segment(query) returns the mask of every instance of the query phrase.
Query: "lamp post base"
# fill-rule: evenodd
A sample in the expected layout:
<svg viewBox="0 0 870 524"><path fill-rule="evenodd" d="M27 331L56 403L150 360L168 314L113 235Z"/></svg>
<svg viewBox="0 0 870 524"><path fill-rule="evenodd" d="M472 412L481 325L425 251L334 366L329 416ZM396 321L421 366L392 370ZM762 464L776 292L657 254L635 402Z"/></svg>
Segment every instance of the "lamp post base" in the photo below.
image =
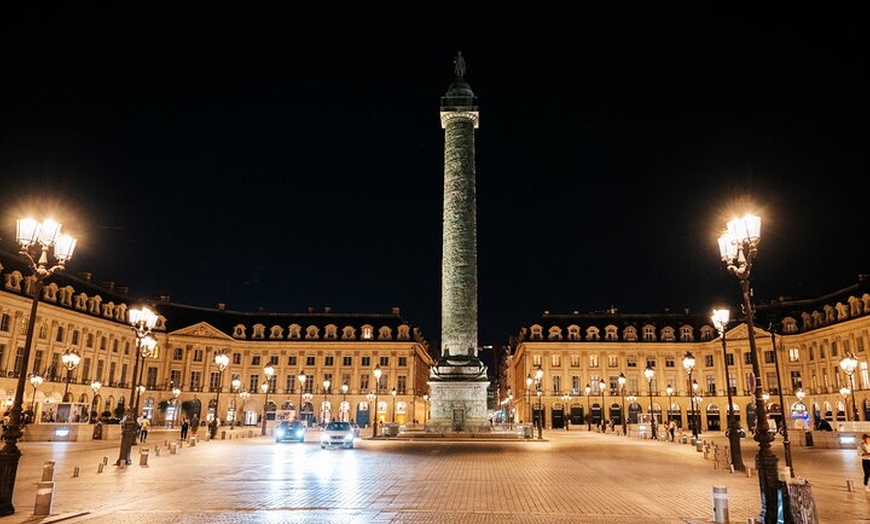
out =
<svg viewBox="0 0 870 524"><path fill-rule="evenodd" d="M122 428L122 435L119 453L119 457L115 463L116 466L122 465L122 461L125 465L132 465L131 455L131 451L136 439L136 422L132 413L128 412Z"/></svg>
<svg viewBox="0 0 870 524"><path fill-rule="evenodd" d="M12 502L14 487L17 475L17 470L21 453L13 441L7 440L7 443L0 452L0 516L14 515L15 509ZM18 430L17 425L14 429Z"/></svg>

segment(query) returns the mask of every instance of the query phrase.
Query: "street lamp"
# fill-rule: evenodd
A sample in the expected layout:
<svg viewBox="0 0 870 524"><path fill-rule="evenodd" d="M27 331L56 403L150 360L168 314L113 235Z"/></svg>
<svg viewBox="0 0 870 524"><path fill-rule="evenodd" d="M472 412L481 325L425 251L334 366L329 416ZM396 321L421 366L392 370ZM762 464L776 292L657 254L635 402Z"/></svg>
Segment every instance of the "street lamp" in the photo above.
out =
<svg viewBox="0 0 870 524"><path fill-rule="evenodd" d="M606 384L602 377L599 382L599 390L601 394L601 417L602 433L606 432L606 424L607 422L605 404L605 390Z"/></svg>
<svg viewBox="0 0 870 524"><path fill-rule="evenodd" d="M342 396L341 415L341 419L346 422L349 418L348 415L349 409L349 405L347 404L346 397L349 387L347 383L343 383L341 387L343 398Z"/></svg>
<svg viewBox="0 0 870 524"><path fill-rule="evenodd" d="M31 422L35 422L36 412L35 399L37 390L44 380L43 377L37 374L32 374L29 380L34 389L33 393L33 397L31 405L32 416L34 420L31 420Z"/></svg>
<svg viewBox="0 0 870 524"><path fill-rule="evenodd" d="M177 387L172 389L173 398L173 402L175 410L175 421L176 423L179 415L179 411L178 399L181 393L181 389Z"/></svg>
<svg viewBox="0 0 870 524"><path fill-rule="evenodd" d="M631 394L626 397L629 405L629 411L636 401L637 403L637 396Z"/></svg>
<svg viewBox="0 0 870 524"><path fill-rule="evenodd" d="M322 408L322 414L321 418L323 423L328 423L331 416L330 412L328 408L328 393L331 381L327 379L322 382L324 393L324 400Z"/></svg>
<svg viewBox="0 0 870 524"><path fill-rule="evenodd" d="M17 232L16 237L20 245L19 255L27 264L31 274L36 279L32 283L29 290L33 297L30 314L27 322L25 342L21 357L21 369L17 370L18 380L9 421L3 430L2 439L6 444L0 451L0 516L13 514L15 510L12 500L18 465L21 453L16 444L22 435L21 426L24 397L28 375L27 370L33 343L34 328L37 321L37 310L43 287L44 280L56 272L64 269L74 250L76 241L72 236L60 234L61 224L51 219L40 222L31 218L17 219ZM53 266L48 267L50 249L57 263Z"/></svg>
<svg viewBox="0 0 870 524"><path fill-rule="evenodd" d="M71 374L73 370L80 362L81 358L75 350L69 348L64 351L61 357L62 364L67 369L66 378L66 383L63 398L63 402L69 402L68 394L69 384L71 380Z"/></svg>
<svg viewBox="0 0 870 524"><path fill-rule="evenodd" d="M216 396L215 399L215 418L218 425L221 419L219 415L220 411L219 397L222 387L222 376L230 361L230 356L224 351L222 350L214 354L213 360L218 369L219 373Z"/></svg>
<svg viewBox="0 0 870 524"><path fill-rule="evenodd" d="M591 408L590 399L591 387L589 383L585 387L585 391L587 399L587 412L588 410L587 419L587 431L591 431Z"/></svg>
<svg viewBox="0 0 870 524"><path fill-rule="evenodd" d="M689 424L691 428L693 436L693 445L698 440L698 429L696 424L695 405L694 400L693 381L692 376L695 364L695 356L689 351L687 351L683 358L683 366L688 375L687 389L690 396L690 419Z"/></svg>
<svg viewBox="0 0 870 524"><path fill-rule="evenodd" d="M839 389L839 392L843 398L847 405L848 405L848 399L852 392L851 388L847 387L848 386L844 386ZM846 411L846 420L849 421L848 411L847 413Z"/></svg>
<svg viewBox="0 0 870 524"><path fill-rule="evenodd" d="M271 388L271 379L275 372L274 368L271 364L267 364L264 368L263 371L266 377L266 381L261 385L261 389L265 395L263 417L261 431L261 435L266 435L267 425L267 414L269 399L269 392Z"/></svg>
<svg viewBox="0 0 870 524"><path fill-rule="evenodd" d="M379 399L380 379L382 375L382 371L379 364L377 364L373 371L373 373L376 379L375 398L375 419L373 425L373 431L372 436L373 438L377 436L377 431L379 403Z"/></svg>
<svg viewBox="0 0 870 524"><path fill-rule="evenodd" d="M669 428L670 426L670 415L672 403L671 399L674 392L674 388L669 382L665 389L666 394L668 398L668 405L666 409L666 419Z"/></svg>
<svg viewBox="0 0 870 524"><path fill-rule="evenodd" d="M371 407L374 403L376 397L375 394L370 391L366 395L366 400L367 398L369 408L369 412L373 411L372 410ZM375 436L374 430L371 437ZM371 419L371 415L369 418Z"/></svg>
<svg viewBox="0 0 870 524"><path fill-rule="evenodd" d="M850 388L853 392L855 388L854 379L854 373L858 364L858 360L850 351L840 360L839 365L844 372L848 375L850 383ZM854 395L852 395L852 403L853 421L857 422L860 419Z"/></svg>
<svg viewBox="0 0 870 524"><path fill-rule="evenodd" d="M803 406L804 410L803 414L807 417L808 425L808 429L812 428L812 421L809 420L809 414L808 416L809 411L803 401L805 397L805 392L800 388L795 391L795 395L802 406Z"/></svg>
<svg viewBox="0 0 870 524"><path fill-rule="evenodd" d="M238 408L236 402L236 397L241 385L241 380L238 376L234 376L231 381L231 387L233 394L232 409L232 414L233 412L230 429L232 431L237 422L237 418Z"/></svg>
<svg viewBox="0 0 870 524"><path fill-rule="evenodd" d="M543 414L542 405L542 380L544 372L540 365L538 365L535 374L536 393L538 398L538 403L537 410L538 414L537 418L538 432L538 439L542 439Z"/></svg>
<svg viewBox="0 0 870 524"><path fill-rule="evenodd" d="M784 459L789 472L790 478L794 478L794 474L788 429L788 423L785 412L785 404L782 385L780 368L779 364L774 325L771 321L769 332L771 337L773 360L776 372L777 389L779 400L781 419L781 424L778 430L782 434L783 438Z"/></svg>
<svg viewBox="0 0 870 524"><path fill-rule="evenodd" d="M627 380L623 372L620 373L617 380L620 390L620 394L622 398L622 409L621 414L623 430L623 435L627 435L627 413L625 407L625 385Z"/></svg>
<svg viewBox="0 0 870 524"><path fill-rule="evenodd" d="M396 405L396 399L397 391L395 387L391 389L391 394L393 399L392 408L392 422L395 423Z"/></svg>
<svg viewBox="0 0 870 524"><path fill-rule="evenodd" d="M101 382L95 380L89 384L94 393L94 397L92 403L92 411L97 414L94 418L99 422L99 413L97 409L98 408L97 403L97 397L98 393L102 386Z"/></svg>
<svg viewBox="0 0 870 524"><path fill-rule="evenodd" d="M300 397L299 408L297 416L297 420L301 420L302 415L303 411L303 401L304 385L307 379L307 377L303 369L298 374L297 378L300 384Z"/></svg>
<svg viewBox="0 0 870 524"><path fill-rule="evenodd" d="M726 331L730 318L730 309L722 308L724 309L714 309L711 316L711 321L718 332L721 340L723 353L728 409L726 415L728 418L726 426L727 428L726 435L729 441L729 445L731 464L736 471L745 471L745 466L743 462L740 440L739 429L739 422L735 416L732 396L728 354L726 344Z"/></svg>
<svg viewBox="0 0 870 524"><path fill-rule="evenodd" d="M131 308L128 312L128 319L132 327L136 339L137 353L134 357L134 366L132 378L131 401L125 415L119 451L119 456L115 464L119 466L123 464L128 465L132 463L130 455L132 446L136 440L137 432L137 423L138 403L134 403L138 387L137 370L140 356L150 355L156 347L157 341L151 334L158 321L158 315L146 306L139 308Z"/></svg>
<svg viewBox="0 0 870 524"><path fill-rule="evenodd" d="M528 416L528 420L531 425L534 422L532 412L532 406L530 401L531 387L534 381L531 375L532 374L528 374L526 378L526 384L527 402L529 415Z"/></svg>
<svg viewBox="0 0 870 524"><path fill-rule="evenodd" d="M648 381L649 401L649 408L652 433L651 438L657 441L656 423L653 405L652 384L655 372L651 365L649 363L643 372Z"/></svg>
<svg viewBox="0 0 870 524"><path fill-rule="evenodd" d="M428 405L429 397L428 393L423 395L424 405L424 426L426 425L428 412Z"/></svg>
<svg viewBox="0 0 870 524"><path fill-rule="evenodd" d="M570 429L569 428L569 424L567 422L568 418L568 404L571 400L571 396L567 391L560 397L563 402L563 424L566 430Z"/></svg>
<svg viewBox="0 0 870 524"><path fill-rule="evenodd" d="M251 394L250 392L246 390L242 390L239 394L240 399L241 397L242 403L242 407L243 415L245 412L245 408L247 400L250 398Z"/></svg>
<svg viewBox="0 0 870 524"><path fill-rule="evenodd" d="M743 309L745 313L753 374L755 378L755 401L757 413L764 414L764 402L762 398L762 388L760 360L755 338L751 297L750 276L752 267L757 255L760 238L761 217L753 215L747 215L743 217L730 220L727 224L727 229L718 239L721 258L729 272L737 278L742 292ZM771 450L771 443L775 437L770 432L767 416L758 417L755 438L759 445L759 450L756 459L761 500L759 518L760 524L773 524L777 522L779 493L777 457ZM789 494L782 491L783 507Z"/></svg>

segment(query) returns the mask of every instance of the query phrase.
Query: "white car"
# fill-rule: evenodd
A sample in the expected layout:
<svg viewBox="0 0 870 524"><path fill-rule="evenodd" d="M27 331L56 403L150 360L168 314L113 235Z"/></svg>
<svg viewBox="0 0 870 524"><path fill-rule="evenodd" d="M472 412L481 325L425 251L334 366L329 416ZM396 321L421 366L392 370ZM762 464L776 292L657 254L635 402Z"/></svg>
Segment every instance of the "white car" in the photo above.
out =
<svg viewBox="0 0 870 524"><path fill-rule="evenodd" d="M350 422L336 422L329 422L324 429L321 435L320 446L324 449L328 447L339 447L353 450L355 434Z"/></svg>

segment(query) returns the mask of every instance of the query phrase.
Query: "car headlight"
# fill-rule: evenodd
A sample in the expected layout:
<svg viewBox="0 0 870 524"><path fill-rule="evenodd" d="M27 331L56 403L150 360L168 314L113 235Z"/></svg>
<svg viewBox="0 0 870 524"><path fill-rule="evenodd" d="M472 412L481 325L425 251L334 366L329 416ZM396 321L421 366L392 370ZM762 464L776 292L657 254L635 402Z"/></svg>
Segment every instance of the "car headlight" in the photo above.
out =
<svg viewBox="0 0 870 524"><path fill-rule="evenodd" d="M352 432L345 435L345 441L353 440L354 436Z"/></svg>
<svg viewBox="0 0 870 524"><path fill-rule="evenodd" d="M329 435L325 433L324 432L321 436L321 442L328 442L329 440Z"/></svg>
<svg viewBox="0 0 870 524"><path fill-rule="evenodd" d="M276 432L276 436L278 437L282 437L284 434L284 430L282 429L277 429Z"/></svg>

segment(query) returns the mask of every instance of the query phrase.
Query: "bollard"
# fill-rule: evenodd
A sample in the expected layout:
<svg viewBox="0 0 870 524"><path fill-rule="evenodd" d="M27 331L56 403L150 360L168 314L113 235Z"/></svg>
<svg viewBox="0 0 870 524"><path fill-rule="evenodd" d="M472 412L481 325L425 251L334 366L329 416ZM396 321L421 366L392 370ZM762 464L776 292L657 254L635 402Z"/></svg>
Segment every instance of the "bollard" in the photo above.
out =
<svg viewBox="0 0 870 524"><path fill-rule="evenodd" d="M735 471L734 465L732 464L729 465L730 471L730 472L732 475Z"/></svg>
<svg viewBox="0 0 870 524"><path fill-rule="evenodd" d="M155 456L158 457L160 456L161 451L160 447L155 446L154 450L155 452Z"/></svg>
<svg viewBox="0 0 870 524"><path fill-rule="evenodd" d="M45 516L50 514L55 483L52 481L42 481L37 483L37 493L34 508L33 515Z"/></svg>
<svg viewBox="0 0 870 524"><path fill-rule="evenodd" d="M80 467L75 465L73 473L73 478L78 477L80 473Z"/></svg>
<svg viewBox="0 0 870 524"><path fill-rule="evenodd" d="M149 448L145 447L144 447L140 449L140 461L139 465L142 466L147 466L148 464Z"/></svg>
<svg viewBox="0 0 870 524"><path fill-rule="evenodd" d="M746 476L747 478L751 478L752 476L752 471L751 467L747 466L746 469Z"/></svg>
<svg viewBox="0 0 870 524"><path fill-rule="evenodd" d="M756 519L753 517L748 517L746 523L747 524L756 524Z"/></svg>
<svg viewBox="0 0 870 524"><path fill-rule="evenodd" d="M102 463L103 465L107 465L108 463L108 457L106 456L105 455L102 459Z"/></svg>
<svg viewBox="0 0 870 524"><path fill-rule="evenodd" d="M697 439L699 440L696 440L696 451L699 452L703 452L704 450L704 445L702 440L701 439Z"/></svg>
<svg viewBox="0 0 870 524"><path fill-rule="evenodd" d="M119 470L123 470L126 469L126 460L121 460L116 464Z"/></svg>
<svg viewBox="0 0 870 524"><path fill-rule="evenodd" d="M98 464L97 473L102 473L104 469L104 464L102 463L100 463Z"/></svg>
<svg viewBox="0 0 870 524"><path fill-rule="evenodd" d="M170 454L177 454L178 445L176 442L172 442L170 446Z"/></svg>
<svg viewBox="0 0 870 524"><path fill-rule="evenodd" d="M54 481L54 473L55 461L45 461L43 468L42 477L42 481Z"/></svg>
<svg viewBox="0 0 870 524"><path fill-rule="evenodd" d="M168 449L169 444L169 440L167 438L164 442L164 447L165 445Z"/></svg>
<svg viewBox="0 0 870 524"><path fill-rule="evenodd" d="M195 436L191 436L189 444L192 448L193 447L196 445L197 439Z"/></svg>
<svg viewBox="0 0 870 524"><path fill-rule="evenodd" d="M728 500L727 493L727 487L723 486L713 486L713 491L712 495L713 501L713 523L723 523L727 524L729 520Z"/></svg>
<svg viewBox="0 0 870 524"><path fill-rule="evenodd" d="M847 491L851 492L855 491L854 486L854 479L846 479L846 485Z"/></svg>

